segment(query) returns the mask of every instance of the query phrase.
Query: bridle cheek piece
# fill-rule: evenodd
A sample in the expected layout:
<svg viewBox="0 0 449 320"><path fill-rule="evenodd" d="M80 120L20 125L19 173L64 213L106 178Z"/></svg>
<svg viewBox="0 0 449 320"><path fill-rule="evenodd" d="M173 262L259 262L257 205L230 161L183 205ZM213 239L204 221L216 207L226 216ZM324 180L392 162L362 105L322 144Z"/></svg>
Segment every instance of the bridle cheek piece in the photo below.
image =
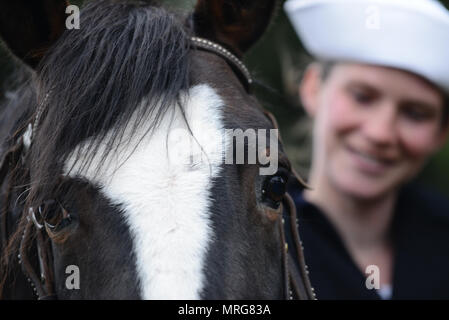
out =
<svg viewBox="0 0 449 320"><path fill-rule="evenodd" d="M37 211L32 208L28 208L28 216L20 244L18 259L24 273L34 292L39 300L57 299L54 284L54 273L52 268L53 260L50 241L45 241L48 235L44 230L53 230L56 226L45 221L42 215L42 210L40 206ZM282 201L285 208L283 215L278 217L281 221L279 228L281 239L281 244L284 286L284 298L289 300L294 299L316 299L314 292L309 280L307 267L304 262L303 248L298 233L298 221L296 217L296 209L293 201L289 195L285 194ZM191 36L190 41L192 48L211 52L223 58L238 75L248 93L250 93L253 80L249 71L241 60L222 46L209 40ZM36 111L34 119L28 126L20 141L23 147L23 154L29 150L51 92L51 89L43 98ZM37 275L28 259L27 250L32 240L32 227L35 228L40 274ZM278 128L275 118L270 112L263 111L275 128ZM290 249L287 244L287 236L294 247ZM288 219L290 228L286 228L285 220ZM295 173L298 180L303 183L302 179ZM297 258L293 257L295 252Z"/></svg>

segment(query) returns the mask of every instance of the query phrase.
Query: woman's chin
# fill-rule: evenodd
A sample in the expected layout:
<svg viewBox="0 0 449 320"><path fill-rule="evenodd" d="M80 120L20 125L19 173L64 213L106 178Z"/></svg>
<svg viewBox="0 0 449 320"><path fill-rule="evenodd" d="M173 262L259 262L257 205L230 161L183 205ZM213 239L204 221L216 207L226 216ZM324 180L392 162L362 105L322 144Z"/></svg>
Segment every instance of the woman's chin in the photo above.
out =
<svg viewBox="0 0 449 320"><path fill-rule="evenodd" d="M338 180L334 182L335 187L340 190L340 192L352 198L361 200L365 201L376 200L380 198L384 195L388 193L391 189L388 184L381 181L368 181L361 179L353 179L343 178Z"/></svg>

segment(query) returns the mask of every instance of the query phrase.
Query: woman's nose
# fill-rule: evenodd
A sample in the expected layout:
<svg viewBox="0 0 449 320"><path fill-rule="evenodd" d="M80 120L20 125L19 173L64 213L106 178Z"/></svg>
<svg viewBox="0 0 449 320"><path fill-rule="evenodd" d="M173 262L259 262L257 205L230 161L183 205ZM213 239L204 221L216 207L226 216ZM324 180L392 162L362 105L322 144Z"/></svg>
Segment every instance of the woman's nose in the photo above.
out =
<svg viewBox="0 0 449 320"><path fill-rule="evenodd" d="M386 103L375 107L374 106L372 114L366 117L363 129L364 134L368 140L375 144L380 145L389 145L394 144L397 140L396 112L394 105Z"/></svg>

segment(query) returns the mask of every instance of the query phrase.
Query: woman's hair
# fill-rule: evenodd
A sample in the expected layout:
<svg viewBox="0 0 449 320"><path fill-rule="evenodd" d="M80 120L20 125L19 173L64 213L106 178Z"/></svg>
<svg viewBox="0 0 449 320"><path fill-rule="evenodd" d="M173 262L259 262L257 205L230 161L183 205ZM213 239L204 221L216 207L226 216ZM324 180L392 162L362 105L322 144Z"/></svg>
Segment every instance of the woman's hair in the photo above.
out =
<svg viewBox="0 0 449 320"><path fill-rule="evenodd" d="M442 128L444 128L448 125L449 119L449 94L445 92L441 89L437 88L438 90L441 94L443 98L443 109L441 123ZM318 61L316 62L320 65L321 73L321 80L324 81L328 78L333 68L338 62L334 61Z"/></svg>

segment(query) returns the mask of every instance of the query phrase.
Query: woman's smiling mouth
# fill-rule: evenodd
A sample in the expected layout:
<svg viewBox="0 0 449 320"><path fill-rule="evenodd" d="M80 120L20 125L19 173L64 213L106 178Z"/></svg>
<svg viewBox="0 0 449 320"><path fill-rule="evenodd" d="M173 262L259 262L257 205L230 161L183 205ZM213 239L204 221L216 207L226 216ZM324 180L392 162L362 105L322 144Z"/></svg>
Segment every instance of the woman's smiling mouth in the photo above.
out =
<svg viewBox="0 0 449 320"><path fill-rule="evenodd" d="M395 161L390 158L382 157L367 152L361 151L350 146L347 146L346 149L349 153L351 157L353 163L357 169L363 173L370 175L379 175L384 173L394 165Z"/></svg>

